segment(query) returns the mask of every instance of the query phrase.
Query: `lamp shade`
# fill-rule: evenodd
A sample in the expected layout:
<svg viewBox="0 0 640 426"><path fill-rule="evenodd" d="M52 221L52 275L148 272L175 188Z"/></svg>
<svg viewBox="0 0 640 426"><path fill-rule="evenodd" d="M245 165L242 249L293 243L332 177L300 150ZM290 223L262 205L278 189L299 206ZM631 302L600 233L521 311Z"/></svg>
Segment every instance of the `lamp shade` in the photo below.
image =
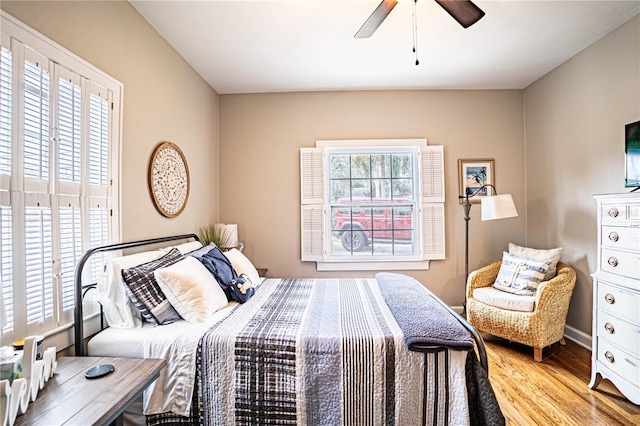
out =
<svg viewBox="0 0 640 426"><path fill-rule="evenodd" d="M481 213L482 221L509 218L518 216L518 214L512 198L511 194L499 194L501 195L490 196L482 198L481 203Z"/></svg>
<svg viewBox="0 0 640 426"><path fill-rule="evenodd" d="M223 248L235 248L238 244L238 233L237 224L224 224L220 223L215 225L216 231L222 238L226 242L226 247L220 247Z"/></svg>

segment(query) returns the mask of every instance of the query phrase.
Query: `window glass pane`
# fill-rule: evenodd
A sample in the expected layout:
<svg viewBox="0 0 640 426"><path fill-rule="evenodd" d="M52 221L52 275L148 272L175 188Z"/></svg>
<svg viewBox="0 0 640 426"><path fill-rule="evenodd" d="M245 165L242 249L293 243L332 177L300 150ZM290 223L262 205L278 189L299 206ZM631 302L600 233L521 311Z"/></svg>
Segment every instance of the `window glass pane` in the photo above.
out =
<svg viewBox="0 0 640 426"><path fill-rule="evenodd" d="M371 181L368 179L352 179L351 182L351 194L352 202L371 202Z"/></svg>
<svg viewBox="0 0 640 426"><path fill-rule="evenodd" d="M24 168L24 176L32 179L47 180L49 176L49 133L50 125L49 116L50 112L49 101L49 73L37 65L27 60L25 61L24 82L24 156L23 160Z"/></svg>
<svg viewBox="0 0 640 426"><path fill-rule="evenodd" d="M393 179L392 184L393 185L392 192L392 196L394 201L405 202L403 201L413 200L413 179Z"/></svg>
<svg viewBox="0 0 640 426"><path fill-rule="evenodd" d="M26 262L25 279L27 310L27 323L43 322L47 318L51 317L53 313L52 256L52 230L51 209L47 207L26 207L25 212L25 257Z"/></svg>
<svg viewBox="0 0 640 426"><path fill-rule="evenodd" d="M11 122L12 106L12 74L11 76L12 57L11 52L3 46L0 50L0 174L11 174L11 140L12 126Z"/></svg>
<svg viewBox="0 0 640 426"><path fill-rule="evenodd" d="M59 179L64 182L76 183L80 183L81 173L81 93L80 86L68 80L60 79L59 83L58 118Z"/></svg>
<svg viewBox="0 0 640 426"><path fill-rule="evenodd" d="M391 172L390 155L386 154L378 154L374 155L371 155L371 178L388 178L391 176Z"/></svg>
<svg viewBox="0 0 640 426"><path fill-rule="evenodd" d="M387 202L391 201L391 179L374 179L371 183L373 191L373 202Z"/></svg>
<svg viewBox="0 0 640 426"><path fill-rule="evenodd" d="M346 178L350 177L350 155L334 155L336 154L330 156L330 179Z"/></svg>
<svg viewBox="0 0 640 426"><path fill-rule="evenodd" d="M332 203L346 203L350 202L350 181L342 179L340 180L331 180L330 185L330 199Z"/></svg>
<svg viewBox="0 0 640 426"><path fill-rule="evenodd" d="M0 330L1 335L13 329L14 321L13 296L13 251L12 246L13 242L12 233L12 219L11 208L7 206L0 206L0 322L2 326Z"/></svg>
<svg viewBox="0 0 640 426"><path fill-rule="evenodd" d="M370 154L355 154L351 156L351 178L370 178Z"/></svg>
<svg viewBox="0 0 640 426"><path fill-rule="evenodd" d="M413 175L413 156L407 152L402 154L392 154L393 172L393 177L398 178L402 177L411 178Z"/></svg>

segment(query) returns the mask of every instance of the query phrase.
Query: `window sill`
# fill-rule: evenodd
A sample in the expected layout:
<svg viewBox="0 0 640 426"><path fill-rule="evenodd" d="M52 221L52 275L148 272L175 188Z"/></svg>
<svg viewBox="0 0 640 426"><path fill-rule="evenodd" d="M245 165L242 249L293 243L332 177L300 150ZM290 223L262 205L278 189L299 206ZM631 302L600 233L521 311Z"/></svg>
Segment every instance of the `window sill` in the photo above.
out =
<svg viewBox="0 0 640 426"><path fill-rule="evenodd" d="M421 270L429 270L429 260L421 260L419 261L389 261L385 262L375 261L366 262L362 261L358 262L348 261L332 261L316 262L317 266L317 271L378 271Z"/></svg>

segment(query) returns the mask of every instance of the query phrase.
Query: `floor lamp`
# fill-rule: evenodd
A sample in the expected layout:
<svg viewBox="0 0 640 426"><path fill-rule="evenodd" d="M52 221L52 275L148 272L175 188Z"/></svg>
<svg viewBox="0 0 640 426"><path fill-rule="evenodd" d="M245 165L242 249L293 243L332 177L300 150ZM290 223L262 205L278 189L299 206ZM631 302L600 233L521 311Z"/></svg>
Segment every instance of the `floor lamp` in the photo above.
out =
<svg viewBox="0 0 640 426"><path fill-rule="evenodd" d="M518 216L511 194L506 194L498 195L495 186L490 184L486 184L474 191L472 188L466 188L465 195L458 198L464 199L463 205L465 225L465 289L467 283L469 272L468 268L469 252L469 225L471 204L469 199L477 195L485 189L492 188L495 194L493 197L489 195L481 199L481 221L509 218ZM466 295L463 307L463 314L466 309Z"/></svg>

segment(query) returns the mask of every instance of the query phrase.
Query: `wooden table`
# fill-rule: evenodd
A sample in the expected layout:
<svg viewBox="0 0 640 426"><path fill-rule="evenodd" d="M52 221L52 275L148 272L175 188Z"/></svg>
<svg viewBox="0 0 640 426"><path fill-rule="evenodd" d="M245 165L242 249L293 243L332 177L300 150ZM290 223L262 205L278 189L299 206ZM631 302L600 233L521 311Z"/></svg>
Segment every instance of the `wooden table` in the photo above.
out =
<svg viewBox="0 0 640 426"><path fill-rule="evenodd" d="M159 375L166 361L158 359L120 358L98 357L64 357L59 359L55 375L46 382L44 388L39 391L36 401L29 404L27 412L16 419L16 425L85 425L122 424L122 414L129 404L141 394ZM115 369L112 373L97 379L87 379L84 375L85 371L92 367L101 364L112 364Z"/></svg>

